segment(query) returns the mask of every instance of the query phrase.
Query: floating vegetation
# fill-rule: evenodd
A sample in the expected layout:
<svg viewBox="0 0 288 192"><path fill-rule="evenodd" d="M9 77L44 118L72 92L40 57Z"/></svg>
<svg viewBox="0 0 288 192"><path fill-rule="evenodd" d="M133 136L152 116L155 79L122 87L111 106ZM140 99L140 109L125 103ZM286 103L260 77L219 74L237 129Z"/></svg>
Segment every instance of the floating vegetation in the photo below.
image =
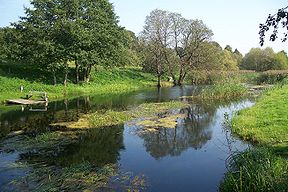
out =
<svg viewBox="0 0 288 192"><path fill-rule="evenodd" d="M167 115L163 117L157 118L150 118L141 120L136 123L136 125L141 126L143 131L153 132L157 131L160 128L170 128L172 129L176 127L177 125L178 119L183 119L185 118L185 114L170 114L172 115Z"/></svg>
<svg viewBox="0 0 288 192"><path fill-rule="evenodd" d="M134 176L130 173L118 173L118 167L113 164L109 164L99 168L87 162L84 162L80 164L75 164L62 168L63 167L40 165L42 166L35 166L27 176L13 182L16 188L20 191L24 190L29 191L36 192L57 191L113 191L116 189L121 189L124 191L139 191L145 189L147 185L144 175L138 175Z"/></svg>
<svg viewBox="0 0 288 192"><path fill-rule="evenodd" d="M94 166L88 163L81 163L83 164L72 165L64 168L53 166L43 166L34 167L30 173L26 177L15 182L17 188L21 188L23 190L42 192L47 191L81 191L85 190L94 191L106 185L111 177L116 175L115 165L107 165L101 168L94 167ZM24 190L22 186L26 186Z"/></svg>
<svg viewBox="0 0 288 192"><path fill-rule="evenodd" d="M56 126L65 127L73 129L101 128L106 127L122 124L133 119L142 118L150 118L159 119L160 124L162 121L162 124L166 122L166 125L169 121L169 118L158 118L162 115L170 112L177 109L185 108L189 106L187 103L174 101L159 103L146 103L142 104L135 108L132 108L126 111L115 111L111 110L103 111L98 111L92 114L84 115L76 122L69 122L53 124L50 126ZM170 122L174 120L171 116L170 118ZM174 122L173 125L168 125L175 127L175 123Z"/></svg>

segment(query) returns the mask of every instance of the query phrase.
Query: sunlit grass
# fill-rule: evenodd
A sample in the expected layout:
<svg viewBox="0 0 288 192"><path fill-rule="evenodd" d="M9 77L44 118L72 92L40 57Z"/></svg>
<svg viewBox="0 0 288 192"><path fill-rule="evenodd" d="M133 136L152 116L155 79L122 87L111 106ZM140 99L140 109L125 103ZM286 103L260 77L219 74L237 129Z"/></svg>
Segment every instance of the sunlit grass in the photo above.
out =
<svg viewBox="0 0 288 192"><path fill-rule="evenodd" d="M288 107L288 84L282 88L276 88L269 91L260 98L256 105L251 108L241 111L238 114L232 121L232 125L233 131L245 139L264 144L271 145L275 145L284 144L288 147L288 115L287 111Z"/></svg>
<svg viewBox="0 0 288 192"><path fill-rule="evenodd" d="M270 191L286 191L288 188L288 161L275 155L272 151L265 148L257 148L255 149L249 150L243 153L238 153L231 156L228 162L228 172L225 176L224 182L221 183L220 187L220 191L225 192L231 192Z"/></svg>
<svg viewBox="0 0 288 192"><path fill-rule="evenodd" d="M221 191L284 191L288 190L288 162L287 158L288 152L288 116L287 112L288 106L288 85L287 85L269 90L263 95L253 107L241 111L232 119L232 131L242 137L243 139L252 141L257 144L254 148L243 153L235 154L231 157L228 163L228 171L220 187Z"/></svg>
<svg viewBox="0 0 288 192"><path fill-rule="evenodd" d="M47 92L50 100L61 98L68 96L91 94L124 93L122 92L134 91L146 87L156 86L155 77L151 74L142 72L139 68L113 68L115 69L105 70L101 71L92 73L91 82L87 83L77 84L69 83L67 87L65 87L61 84L57 84L56 86L43 83L42 81L32 82L27 80L14 77L8 77L0 75L0 102L4 102L6 98L7 99L13 99L22 97L25 98L27 94L31 91L36 91ZM22 93L20 92L20 88L21 84L24 88Z"/></svg>

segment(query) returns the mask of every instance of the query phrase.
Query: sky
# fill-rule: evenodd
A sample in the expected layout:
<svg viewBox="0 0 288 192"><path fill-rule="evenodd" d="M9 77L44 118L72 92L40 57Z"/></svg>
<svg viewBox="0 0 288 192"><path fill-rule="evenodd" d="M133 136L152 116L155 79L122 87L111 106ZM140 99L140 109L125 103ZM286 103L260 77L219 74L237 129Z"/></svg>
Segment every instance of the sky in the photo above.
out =
<svg viewBox="0 0 288 192"><path fill-rule="evenodd" d="M180 13L184 17L188 19L200 19L214 32L213 40L219 43L223 48L227 45L230 45L233 49L237 48L242 54L246 54L252 47L260 47L259 42L259 24L265 22L269 14L275 14L279 8L287 7L288 3L288 0L110 0L114 7L116 13L119 17L119 24L129 30L133 31L137 35L142 31L146 16L149 15L152 10L159 9ZM8 26L10 22L15 22L19 20L19 16L24 16L24 6L29 6L29 0L0 0L0 27ZM263 48L268 46L273 48L277 52L283 50L288 51L288 42L282 43L280 39L275 42L270 42L267 38Z"/></svg>

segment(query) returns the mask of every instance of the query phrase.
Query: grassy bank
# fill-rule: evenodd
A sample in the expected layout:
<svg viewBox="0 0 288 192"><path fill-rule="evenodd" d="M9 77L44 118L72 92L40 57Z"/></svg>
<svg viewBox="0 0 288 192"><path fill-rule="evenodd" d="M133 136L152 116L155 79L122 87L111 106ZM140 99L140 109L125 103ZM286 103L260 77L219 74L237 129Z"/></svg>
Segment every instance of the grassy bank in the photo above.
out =
<svg viewBox="0 0 288 192"><path fill-rule="evenodd" d="M91 82L86 84L77 84L69 83L67 87L62 86L64 85L59 84L55 86L53 85L47 84L41 81L31 81L31 79L19 78L11 75L7 76L3 75L3 71L0 75L0 102L4 103L5 99L25 97L29 91L43 91L47 92L50 99L62 98L65 96L73 96L89 94L119 93L123 92L132 91L145 87L154 86L156 85L156 78L151 74L142 72L142 70L138 68L114 68L114 69L102 71L94 72L92 73ZM25 88L22 94L20 91L20 84Z"/></svg>
<svg viewBox="0 0 288 192"><path fill-rule="evenodd" d="M288 85L272 89L265 93L258 101L254 107L240 111L238 114L232 121L232 131L244 139L251 141L256 144L254 148L243 153L232 155L228 162L228 171L223 182L220 187L221 191L286 191L288 188L288 162L287 158L288 152L288 116L287 112L288 106Z"/></svg>
<svg viewBox="0 0 288 192"><path fill-rule="evenodd" d="M233 131L238 134L246 140L250 140L254 142L264 144L269 146L278 147L288 147L288 115L287 111L288 107L288 85L281 88L275 88L271 90L264 94L252 108L241 111L239 113L232 121Z"/></svg>

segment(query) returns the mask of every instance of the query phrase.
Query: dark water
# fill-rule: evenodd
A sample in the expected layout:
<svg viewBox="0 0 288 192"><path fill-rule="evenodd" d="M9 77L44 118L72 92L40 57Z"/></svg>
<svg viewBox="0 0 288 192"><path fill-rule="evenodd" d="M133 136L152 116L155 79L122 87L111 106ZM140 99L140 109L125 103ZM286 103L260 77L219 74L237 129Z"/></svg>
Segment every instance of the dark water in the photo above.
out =
<svg viewBox="0 0 288 192"><path fill-rule="evenodd" d="M103 129L92 129L75 144L68 146L64 153L52 159L46 159L45 161L66 166L87 161L98 166L102 166L109 163L118 163L121 172L130 172L134 175L144 175L147 183L146 191L217 191L220 182L226 170L225 161L232 151L245 149L247 145L239 140L230 136L230 132L223 125L226 116L230 117L235 112L243 108L252 106L253 102L246 99L241 101L219 104L191 103L191 107L182 111L187 117L180 122L175 129L161 129L157 132L141 134L137 134L135 124L130 123ZM35 135L43 132L52 131L49 123L77 120L81 114L92 112L101 109L125 110L145 102L161 102L173 99L177 100L181 96L196 94L202 88L198 87L187 86L181 87L143 90L143 91L125 94L82 97L74 99L49 103L48 107L41 106L21 108L20 106L2 107L0 113L0 135L3 140L6 135L13 131L23 130L27 135ZM24 176L27 170L8 168L11 163L21 160L21 155L14 152L7 153L2 151L0 155L0 191L14 178Z"/></svg>

